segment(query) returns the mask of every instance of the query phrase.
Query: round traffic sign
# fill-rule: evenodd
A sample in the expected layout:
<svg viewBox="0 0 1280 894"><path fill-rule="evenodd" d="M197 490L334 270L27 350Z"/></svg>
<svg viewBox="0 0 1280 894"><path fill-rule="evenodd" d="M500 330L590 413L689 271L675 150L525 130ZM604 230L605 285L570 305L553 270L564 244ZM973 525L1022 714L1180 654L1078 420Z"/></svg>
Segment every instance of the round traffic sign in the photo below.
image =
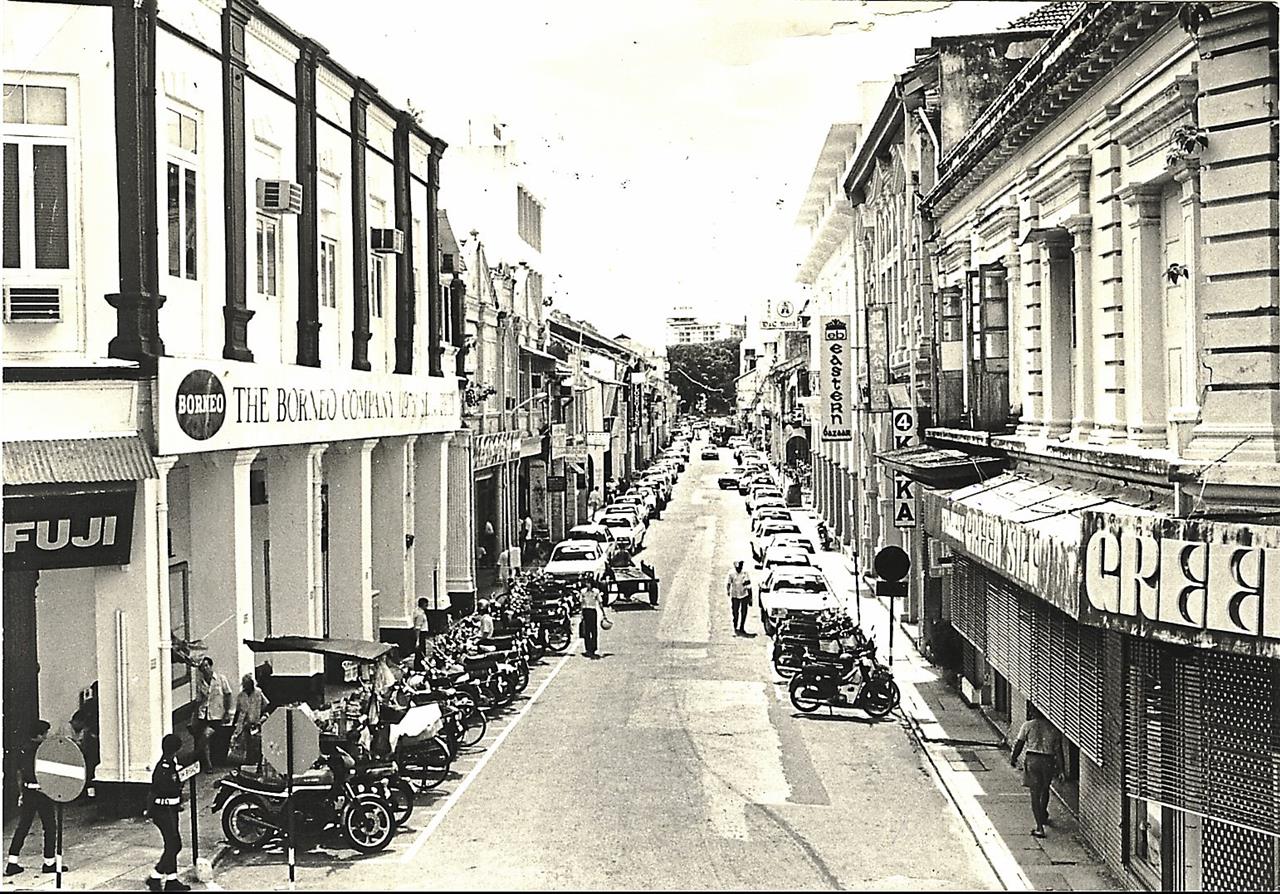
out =
<svg viewBox="0 0 1280 894"><path fill-rule="evenodd" d="M889 545L878 550L873 561L873 566L877 576L884 580L891 581L899 581L905 577L911 565L910 559L904 550L897 546Z"/></svg>
<svg viewBox="0 0 1280 894"><path fill-rule="evenodd" d="M50 736L38 747L35 758L35 773L42 792L54 802L67 803L74 801L84 789L86 778L86 766L83 754L77 744L67 736Z"/></svg>

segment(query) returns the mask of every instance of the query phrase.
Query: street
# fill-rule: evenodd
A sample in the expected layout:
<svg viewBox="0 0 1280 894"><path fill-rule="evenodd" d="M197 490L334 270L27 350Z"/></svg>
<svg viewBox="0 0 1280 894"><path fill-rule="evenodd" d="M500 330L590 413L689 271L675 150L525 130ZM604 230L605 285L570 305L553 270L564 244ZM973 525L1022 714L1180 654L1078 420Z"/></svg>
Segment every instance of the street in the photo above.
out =
<svg viewBox="0 0 1280 894"><path fill-rule="evenodd" d="M613 629L602 634L602 661L587 660L576 639L567 656L549 658L505 719L491 727L484 752L461 764L461 777L445 783L434 804L421 805L386 854L361 860L304 856L298 879L303 886L436 889L573 888L866 888L995 888L994 877L972 839L931 779L899 713L873 724L859 712L798 716L768 663L768 639L734 637L723 581L731 560L747 554L748 517L738 492L717 490L714 475L729 464L726 450L720 462L692 460L661 519L653 521L643 558L656 565L662 582L661 607L618 605ZM219 858L217 882L224 887L262 886L286 878L281 855ZM758 611L754 609L747 628L759 633Z"/></svg>

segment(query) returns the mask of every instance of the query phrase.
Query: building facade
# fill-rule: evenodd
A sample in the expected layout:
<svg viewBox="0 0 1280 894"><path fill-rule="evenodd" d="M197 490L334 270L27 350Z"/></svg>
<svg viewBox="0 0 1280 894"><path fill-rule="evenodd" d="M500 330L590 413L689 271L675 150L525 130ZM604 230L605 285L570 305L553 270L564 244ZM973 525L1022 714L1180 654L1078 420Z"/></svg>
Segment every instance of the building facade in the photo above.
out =
<svg viewBox="0 0 1280 894"><path fill-rule="evenodd" d="M673 314L666 319L666 346L686 344L704 344L727 339L742 339L746 332L746 323L737 324L718 321L708 322L699 320L688 307L678 307L673 309Z"/></svg>
<svg viewBox="0 0 1280 894"><path fill-rule="evenodd" d="M440 616L474 585L470 568L469 433L462 432L456 356L460 326L441 271L436 202L443 143L314 43L252 2L123 0L108 5L6 3L4 176L5 745L13 745L36 715L60 729L97 682L101 732L100 797L128 799L146 788L161 736L186 720L195 694L187 656L205 654L232 681L254 669L245 640L285 634L409 640L413 605L423 596ZM307 656L278 658L275 673L306 688L323 669Z"/></svg>

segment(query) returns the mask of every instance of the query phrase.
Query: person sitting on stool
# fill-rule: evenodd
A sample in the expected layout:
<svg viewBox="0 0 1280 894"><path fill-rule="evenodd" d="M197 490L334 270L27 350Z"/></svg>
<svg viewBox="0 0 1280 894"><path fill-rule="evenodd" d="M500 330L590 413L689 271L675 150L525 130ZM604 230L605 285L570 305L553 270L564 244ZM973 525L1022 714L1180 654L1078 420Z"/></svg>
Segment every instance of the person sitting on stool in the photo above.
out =
<svg viewBox="0 0 1280 894"><path fill-rule="evenodd" d="M181 808L182 783L179 778L179 766L176 755L182 744L181 736L171 733L162 738L162 756L154 768L149 796L149 813L163 840L163 853L145 882L149 891L182 892L190 891L191 887L179 880L177 870L177 857L182 848L178 814Z"/></svg>
<svg viewBox="0 0 1280 894"><path fill-rule="evenodd" d="M47 721L40 719L32 722L29 739L19 753L19 770L22 789L19 818L14 832L3 876L13 876L24 871L18 860L34 819L38 813L42 825L44 861L42 871L48 873L56 873L56 827L54 802L42 791L35 772L36 752L47 737L51 727ZM62 871L67 873L68 867L63 864Z"/></svg>

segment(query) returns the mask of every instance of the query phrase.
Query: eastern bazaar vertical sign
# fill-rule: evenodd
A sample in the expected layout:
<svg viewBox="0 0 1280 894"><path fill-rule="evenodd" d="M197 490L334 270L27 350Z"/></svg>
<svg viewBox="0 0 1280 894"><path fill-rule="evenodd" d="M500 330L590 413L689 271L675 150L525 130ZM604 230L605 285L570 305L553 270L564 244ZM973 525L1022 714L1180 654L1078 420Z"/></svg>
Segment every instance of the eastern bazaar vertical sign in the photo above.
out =
<svg viewBox="0 0 1280 894"><path fill-rule="evenodd" d="M851 328L849 315L823 315L821 319L820 362L820 440L824 442L846 442L852 440L852 418L853 414Z"/></svg>

